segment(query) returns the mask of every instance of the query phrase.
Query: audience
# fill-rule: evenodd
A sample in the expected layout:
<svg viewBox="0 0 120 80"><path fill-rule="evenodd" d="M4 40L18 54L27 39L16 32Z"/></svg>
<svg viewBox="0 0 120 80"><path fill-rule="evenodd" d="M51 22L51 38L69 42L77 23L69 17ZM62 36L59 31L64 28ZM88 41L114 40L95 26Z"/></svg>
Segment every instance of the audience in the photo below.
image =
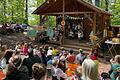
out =
<svg viewBox="0 0 120 80"><path fill-rule="evenodd" d="M65 79L72 80L98 80L100 76L98 74L99 63L98 54L98 50L96 49L92 50L92 53L89 55L85 54L82 49L79 49L79 53L77 55L76 52L72 49L68 50L64 48L65 47L60 48L56 46L51 46L47 45L47 46L42 45L42 46L37 45L33 45L32 43L23 42L21 43L19 42L16 46L14 50L8 49L6 45L3 45L0 54L0 69L2 72L6 71L6 78L3 80L42 80L46 80L49 78L53 78L48 80L67 80ZM111 67L110 74L111 80L115 80L117 79L119 80L119 76L120 62L120 55L116 55L114 59L115 60L111 60ZM47 70L47 66L50 66L49 70L48 68ZM23 57L24 56L26 57Z"/></svg>

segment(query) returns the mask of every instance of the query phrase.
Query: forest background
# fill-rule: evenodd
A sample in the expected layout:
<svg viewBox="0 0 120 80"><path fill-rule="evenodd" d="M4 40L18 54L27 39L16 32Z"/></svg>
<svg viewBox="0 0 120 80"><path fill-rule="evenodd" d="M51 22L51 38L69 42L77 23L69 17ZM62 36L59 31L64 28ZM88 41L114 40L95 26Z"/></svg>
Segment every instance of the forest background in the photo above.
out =
<svg viewBox="0 0 120 80"><path fill-rule="evenodd" d="M5 23L9 23L13 22L14 23L19 22L21 24L26 24L35 25L39 24L40 16L32 14L33 11L43 3L47 0L0 0L0 24ZM96 5L101 8L112 13L111 22L112 22L111 25L120 25L120 0L84 0L87 1L93 4L94 5ZM55 22L54 19L55 21L55 17L49 17L49 20L47 24L49 24L50 22L51 26L54 26Z"/></svg>

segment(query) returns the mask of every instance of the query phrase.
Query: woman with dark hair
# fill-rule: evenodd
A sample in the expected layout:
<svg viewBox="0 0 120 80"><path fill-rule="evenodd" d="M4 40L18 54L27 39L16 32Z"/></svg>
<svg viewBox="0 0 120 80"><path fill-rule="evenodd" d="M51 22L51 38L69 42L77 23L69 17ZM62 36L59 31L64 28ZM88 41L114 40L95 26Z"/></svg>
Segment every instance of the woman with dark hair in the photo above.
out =
<svg viewBox="0 0 120 80"><path fill-rule="evenodd" d="M90 57L92 60L98 60L98 49L93 49L91 54Z"/></svg>

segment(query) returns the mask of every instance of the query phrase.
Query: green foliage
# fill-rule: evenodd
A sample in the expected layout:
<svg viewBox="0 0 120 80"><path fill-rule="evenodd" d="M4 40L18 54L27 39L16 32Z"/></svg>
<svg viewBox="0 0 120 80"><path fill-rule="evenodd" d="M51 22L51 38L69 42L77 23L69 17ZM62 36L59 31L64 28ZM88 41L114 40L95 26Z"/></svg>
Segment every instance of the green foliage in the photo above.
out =
<svg viewBox="0 0 120 80"><path fill-rule="evenodd" d="M29 16L26 16L26 0L0 0L0 25L1 23L12 22L27 23L27 19L28 17L28 22L30 25L34 25L39 24L40 18L40 16L38 15L33 15L32 12L39 6L44 2L47 0L28 0L28 11L27 15ZM112 24L115 25L120 25L120 0L100 0L100 6L102 9L111 11L111 12L113 16L111 17L112 21ZM48 26L54 27L56 24L55 24L56 22L55 17L49 17L49 21L46 22L45 25ZM93 1L91 0L84 0L87 1L91 3ZM113 2L110 1L115 1Z"/></svg>
<svg viewBox="0 0 120 80"><path fill-rule="evenodd" d="M0 4L0 9L1 9L0 13L2 14L0 14L1 20L0 18L0 23L12 22L16 23L14 22L24 23L25 20L23 19L25 18L24 15L24 0L2 0Z"/></svg>
<svg viewBox="0 0 120 80"><path fill-rule="evenodd" d="M112 24L115 25L120 25L120 1L119 0L115 0L117 1L111 5L111 7L112 11L111 11L113 15L112 18Z"/></svg>

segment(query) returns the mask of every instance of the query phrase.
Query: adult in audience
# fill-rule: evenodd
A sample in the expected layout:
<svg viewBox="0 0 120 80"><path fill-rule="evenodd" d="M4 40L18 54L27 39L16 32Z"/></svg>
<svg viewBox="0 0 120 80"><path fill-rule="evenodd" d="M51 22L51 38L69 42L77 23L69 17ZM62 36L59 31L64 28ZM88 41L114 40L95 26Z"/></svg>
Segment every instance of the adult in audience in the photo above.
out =
<svg viewBox="0 0 120 80"><path fill-rule="evenodd" d="M13 65L10 65L8 66L8 70L6 74L6 78L4 80L30 80L29 76L28 76L28 70L26 66L22 66L21 64L22 64L22 59L21 58L18 58L14 60ZM14 65L14 66L13 66Z"/></svg>
<svg viewBox="0 0 120 80"><path fill-rule="evenodd" d="M32 51L28 53L28 58L25 58L23 61L23 65L27 66L29 72L29 76L32 77L32 65L36 63L41 63L41 59L37 56L33 56L33 49Z"/></svg>
<svg viewBox="0 0 120 80"><path fill-rule="evenodd" d="M120 68L120 55L116 55L115 58L115 62L111 64L111 68L110 73L111 80L116 80L117 76L118 78L119 73L117 71L118 68Z"/></svg>
<svg viewBox="0 0 120 80"><path fill-rule="evenodd" d="M94 61L89 58L86 58L82 64L82 75L81 79L84 80L98 80L98 75L97 70L98 72L97 67L97 66L94 62Z"/></svg>
<svg viewBox="0 0 120 80"><path fill-rule="evenodd" d="M33 79L31 80L46 80L46 66L43 64L35 63L32 67L32 74L33 72L32 76L33 74Z"/></svg>

